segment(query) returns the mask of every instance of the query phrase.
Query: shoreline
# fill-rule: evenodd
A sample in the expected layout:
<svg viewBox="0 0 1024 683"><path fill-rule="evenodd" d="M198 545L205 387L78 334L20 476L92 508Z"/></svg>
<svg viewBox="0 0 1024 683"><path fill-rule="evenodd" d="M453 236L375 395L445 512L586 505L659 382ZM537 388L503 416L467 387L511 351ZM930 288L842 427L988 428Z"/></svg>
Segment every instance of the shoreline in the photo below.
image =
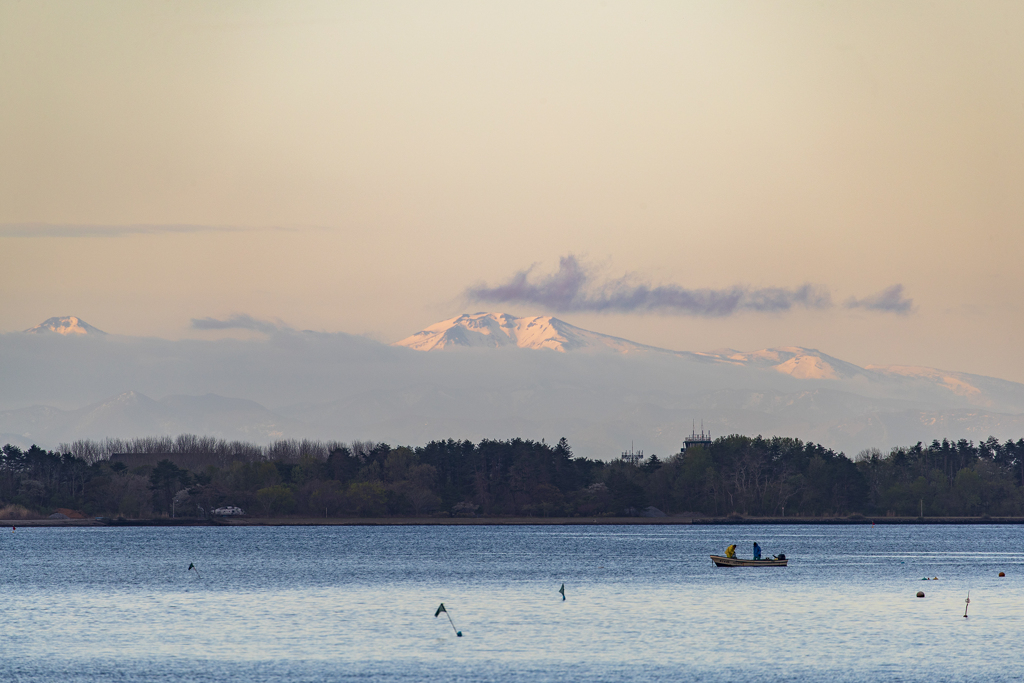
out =
<svg viewBox="0 0 1024 683"><path fill-rule="evenodd" d="M544 526L548 525L565 526L726 525L731 526L756 525L1024 525L1024 517L820 517L775 517L769 518L747 517L597 517L548 518L528 517L393 517L369 518L244 518L196 518L108 519L66 519L0 520L0 527L58 527L172 527L195 526L228 527L257 526Z"/></svg>

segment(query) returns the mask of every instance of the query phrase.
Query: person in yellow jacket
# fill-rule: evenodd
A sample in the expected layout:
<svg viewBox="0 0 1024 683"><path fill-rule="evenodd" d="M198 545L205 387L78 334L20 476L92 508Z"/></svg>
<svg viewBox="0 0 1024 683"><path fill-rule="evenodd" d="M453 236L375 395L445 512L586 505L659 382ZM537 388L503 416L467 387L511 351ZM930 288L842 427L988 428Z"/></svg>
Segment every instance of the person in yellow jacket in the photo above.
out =
<svg viewBox="0 0 1024 683"><path fill-rule="evenodd" d="M736 545L732 544L727 547L725 551L725 558L736 559Z"/></svg>

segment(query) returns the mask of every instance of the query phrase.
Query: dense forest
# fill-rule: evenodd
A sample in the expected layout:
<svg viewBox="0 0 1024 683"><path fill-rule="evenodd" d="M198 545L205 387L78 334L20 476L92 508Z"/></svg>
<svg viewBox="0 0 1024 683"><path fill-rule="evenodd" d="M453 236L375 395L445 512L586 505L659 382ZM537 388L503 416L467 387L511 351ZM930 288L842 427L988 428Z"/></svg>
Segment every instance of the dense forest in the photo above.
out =
<svg viewBox="0 0 1024 683"><path fill-rule="evenodd" d="M652 455L636 464L618 460L607 462L575 457L565 438L554 445L529 440L437 441L415 448L368 442L281 441L265 446L185 435L177 437L75 442L53 451L4 445L0 459L0 519L47 517L59 509L94 516L134 518L208 516L216 508L236 505L252 516L368 516L605 516L679 514L718 516L837 516L855 514L882 516L1024 516L1024 441L944 442L861 452L854 461L823 446L790 438L727 436L664 459Z"/></svg>

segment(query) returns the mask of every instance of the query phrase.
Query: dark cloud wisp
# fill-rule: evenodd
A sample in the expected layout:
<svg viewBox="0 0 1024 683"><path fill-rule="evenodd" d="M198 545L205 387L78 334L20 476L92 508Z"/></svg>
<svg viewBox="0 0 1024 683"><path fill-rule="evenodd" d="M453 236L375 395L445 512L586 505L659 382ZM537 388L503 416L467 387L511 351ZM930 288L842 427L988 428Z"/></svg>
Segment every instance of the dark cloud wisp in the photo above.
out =
<svg viewBox="0 0 1024 683"><path fill-rule="evenodd" d="M268 334L289 329L286 325L273 322L257 319L245 314L237 314L224 319L218 319L209 317L190 320L192 329L201 330L222 330L235 329L250 330Z"/></svg>
<svg viewBox="0 0 1024 683"><path fill-rule="evenodd" d="M468 289L466 295L482 302L535 304L560 312L631 312L650 311L712 317L723 317L744 311L783 312L796 307L811 309L832 308L831 294L824 286L807 284L797 288L753 288L738 286L722 289L688 289L675 284L654 286L637 282L629 278L600 282L571 254L560 259L558 271L550 276L530 279L532 268L518 272L506 282L493 287L482 285Z"/></svg>
<svg viewBox="0 0 1024 683"><path fill-rule="evenodd" d="M844 303L845 308L861 308L872 311L889 312L905 315L910 313L913 309L913 299L904 296L902 284L895 284L877 293L862 299L851 298Z"/></svg>

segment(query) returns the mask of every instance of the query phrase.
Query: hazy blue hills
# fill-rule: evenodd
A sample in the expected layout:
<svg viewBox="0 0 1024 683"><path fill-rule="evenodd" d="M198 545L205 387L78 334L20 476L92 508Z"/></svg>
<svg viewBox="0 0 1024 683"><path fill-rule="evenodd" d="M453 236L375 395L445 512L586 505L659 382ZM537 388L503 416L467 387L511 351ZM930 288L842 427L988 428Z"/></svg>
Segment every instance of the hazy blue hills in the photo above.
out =
<svg viewBox="0 0 1024 683"><path fill-rule="evenodd" d="M101 439L109 436L126 438L143 436L188 433L204 434L232 440L242 440L260 443L301 432L307 427L300 422L277 415L253 401L207 394L202 396L171 395L155 400L135 391L130 391L75 410L61 410L48 406L36 406L0 412L0 440L16 443L27 440L53 445L82 438Z"/></svg>

